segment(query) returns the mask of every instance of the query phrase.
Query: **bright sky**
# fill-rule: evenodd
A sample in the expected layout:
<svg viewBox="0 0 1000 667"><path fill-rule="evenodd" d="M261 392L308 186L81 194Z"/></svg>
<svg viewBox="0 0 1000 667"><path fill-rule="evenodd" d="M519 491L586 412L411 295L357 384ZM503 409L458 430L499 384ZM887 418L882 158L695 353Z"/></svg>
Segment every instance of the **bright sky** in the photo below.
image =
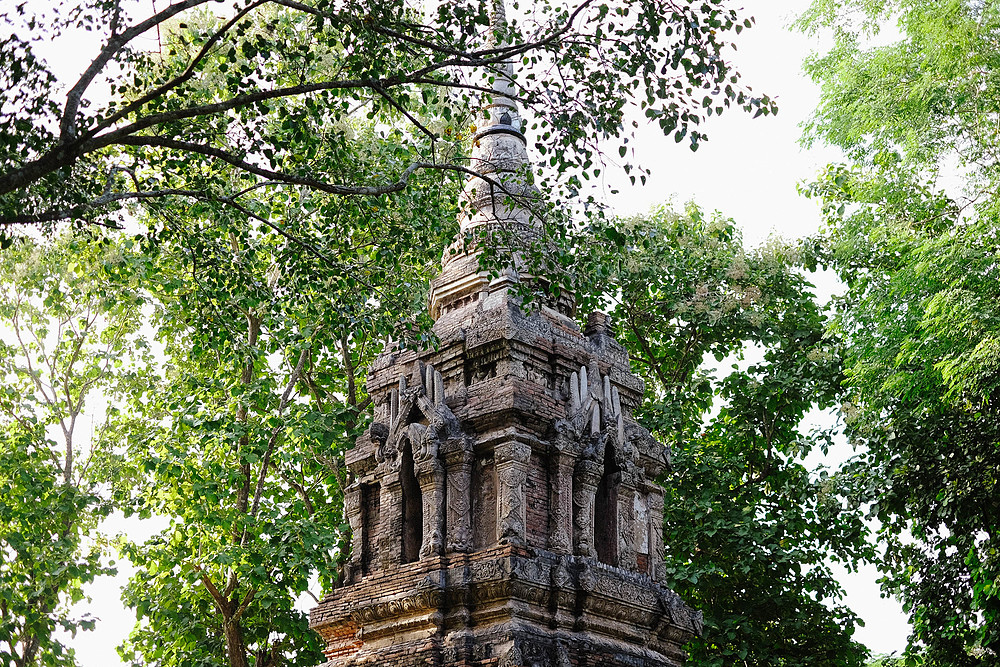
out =
<svg viewBox="0 0 1000 667"><path fill-rule="evenodd" d="M818 100L817 89L801 73L800 62L812 50L821 46L785 29L794 15L807 7L807 0L744 0L747 13L756 17L758 25L738 36L739 49L732 58L744 75L744 82L778 100L779 115L754 119L732 110L703 127L711 138L695 153L663 136L655 125L642 130L636 142L635 160L653 171L645 188L630 188L623 173L619 183L609 182L622 192L608 200L619 213L640 213L673 196L679 202L694 200L704 208L721 211L741 225L747 246L756 246L773 234L791 238L812 234L821 224L816 204L797 195L796 184L814 176L826 162L838 159L836 151L798 148L799 124L806 119ZM841 581L847 591L847 604L866 620L856 637L878 654L903 649L908 628L898 603L880 598L873 568L868 568L857 574L842 572ZM91 611L102 620L94 632L80 633L72 642L83 667L111 667L121 664L114 648L128 633L135 621L119 602L118 589L125 577L103 581L93 587ZM135 540L153 531L149 526L122 523L113 530L124 530ZM827 276L817 282L821 293L828 294L838 288ZM849 450L832 452L827 464L834 464L851 454ZM87 55L74 48L74 66Z"/></svg>

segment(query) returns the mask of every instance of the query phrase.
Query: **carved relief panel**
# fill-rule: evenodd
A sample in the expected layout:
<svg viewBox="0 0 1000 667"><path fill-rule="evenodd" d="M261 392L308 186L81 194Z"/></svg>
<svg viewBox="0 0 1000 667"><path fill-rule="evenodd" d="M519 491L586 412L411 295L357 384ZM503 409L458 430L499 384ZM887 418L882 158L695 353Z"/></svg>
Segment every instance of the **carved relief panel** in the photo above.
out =
<svg viewBox="0 0 1000 667"><path fill-rule="evenodd" d="M567 418L556 424L556 448L575 452L577 457L572 474L573 550L578 555L594 557L604 563L632 570L647 570L655 554L650 554L652 540L651 525L655 519L650 512L651 497L639 487L645 488L646 470L639 464L640 450L653 452L662 457L663 448L640 426L626 417L618 390L607 375L600 375L597 368L584 366L571 374L569 380L569 410Z"/></svg>

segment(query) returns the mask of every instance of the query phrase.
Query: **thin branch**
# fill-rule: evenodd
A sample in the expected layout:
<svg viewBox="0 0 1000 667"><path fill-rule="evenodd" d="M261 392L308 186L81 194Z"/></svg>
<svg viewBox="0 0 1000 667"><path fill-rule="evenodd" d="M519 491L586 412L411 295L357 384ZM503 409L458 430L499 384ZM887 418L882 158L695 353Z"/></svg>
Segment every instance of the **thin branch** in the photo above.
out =
<svg viewBox="0 0 1000 667"><path fill-rule="evenodd" d="M225 596L219 591L200 565L194 563L193 569L197 572L220 612L225 616L228 616L229 610L228 602Z"/></svg>
<svg viewBox="0 0 1000 667"><path fill-rule="evenodd" d="M357 407L357 399L355 375L355 369L351 357L347 330L344 328L341 334L341 353L348 384L348 393L347 398L348 404L352 407Z"/></svg>
<svg viewBox="0 0 1000 667"><path fill-rule="evenodd" d="M403 107L379 85L375 83L372 88L387 101L392 106L405 116L415 126L430 139L432 152L437 138L434 133L427 128L408 111Z"/></svg>
<svg viewBox="0 0 1000 667"><path fill-rule="evenodd" d="M660 381L665 391L670 393L673 387L664 373L661 365L657 363L656 356L648 340L642 332L635 321L632 309L627 308L628 315L627 320L629 326L639 343L643 355L647 358L649 367Z"/></svg>
<svg viewBox="0 0 1000 667"><path fill-rule="evenodd" d="M119 120L158 97L189 80L195 73L195 66L202 61L212 48L233 26L244 18L247 14L272 0L259 0L237 13L234 17L214 33L192 60L182 74L156 88L130 103L115 113L88 130L84 136L87 138L95 136L100 131L113 125Z"/></svg>
<svg viewBox="0 0 1000 667"><path fill-rule="evenodd" d="M159 147L203 155L219 159L253 175L290 184L305 186L331 194L378 195L385 194L382 190L382 186L351 186L333 185L317 179L264 168L251 163L226 151L208 145L178 140L165 137L140 135L123 137L115 144L120 145Z"/></svg>
<svg viewBox="0 0 1000 667"><path fill-rule="evenodd" d="M264 455L262 460L260 473L256 485L250 512L250 516L255 517L259 509L260 500L265 482L267 470L270 464L270 460L279 434L283 429L282 425L273 429ZM277 416L281 418L290 399L292 391L300 379L305 363L309 356L310 348L302 348L296 367L290 376L277 410Z"/></svg>
<svg viewBox="0 0 1000 667"><path fill-rule="evenodd" d="M272 99L290 97L327 90L346 90L362 88L377 89L382 83L371 79L324 81L268 90L260 90L231 98L221 102L162 112L141 119L120 129L81 144L84 153L119 142L120 138L166 122L214 114ZM541 39L510 46L463 52L386 29L376 29L375 32L420 45L433 51L449 53L452 58L434 62L403 76L389 79L383 83L387 86L400 85L424 77L435 71L457 67L469 67L499 64L530 51L549 45L569 30L577 17L594 0L584 0L561 27ZM279 4L295 7L305 11L305 5L279 0L274 0ZM442 81L437 85L448 85Z"/></svg>
<svg viewBox="0 0 1000 667"><path fill-rule="evenodd" d="M40 372L36 372L31 361L31 356L26 345L22 339L20 323L20 319L17 310L15 310L12 320L15 335L22 353L26 361L28 373L37 389L45 402L51 409L55 410L55 388L48 384L54 395L51 399L45 391L43 384L40 378ZM29 333L35 334L29 330Z"/></svg>
<svg viewBox="0 0 1000 667"><path fill-rule="evenodd" d="M78 218L91 211L119 201L157 199L169 196L182 196L200 199L206 199L205 193L201 191L178 189L163 189L151 191L114 193L102 196L88 202L66 208L52 210L36 214L21 214L0 219L0 227L29 224L36 224ZM117 229L121 229L117 225L95 222L89 223Z"/></svg>
<svg viewBox="0 0 1000 667"><path fill-rule="evenodd" d="M269 221L252 213L230 197L213 195L204 191L183 189L163 189L150 191L113 193L99 197L91 201L66 208L34 214L21 214L0 219L0 227L24 224L33 224L78 218L91 211L121 201L158 199L169 196L187 197L203 201L215 201L229 205L263 223L291 241L309 249L326 261L331 261L313 247L288 234ZM398 192L406 188L412 175L418 170L452 171L478 178L496 187L504 194L517 198L519 194L509 190L502 182L469 168L454 164L439 164L427 162L416 162L410 164L394 182L379 186L330 186L318 181L288 175L288 179L283 178L285 174L275 173L278 179L259 186L283 184L315 187L313 183L322 184L322 190L329 193L347 196L376 196ZM116 226L91 220L90 224L120 229ZM237 194L241 197L248 189Z"/></svg>
<svg viewBox="0 0 1000 667"><path fill-rule="evenodd" d="M282 471L278 470L279 475L283 481L295 490L302 500L305 506L308 516L313 516L315 510L307 491L304 487Z"/></svg>
<svg viewBox="0 0 1000 667"><path fill-rule="evenodd" d="M254 598L258 590L256 586L251 586L244 597L243 601L239 605L230 620L230 623L237 623L244 612L245 612Z"/></svg>
<svg viewBox="0 0 1000 667"><path fill-rule="evenodd" d="M310 93L331 90L346 90L371 88L371 80L339 80L317 82L267 90L259 90L215 103L161 112L145 117L111 132L90 139L79 144L80 153L88 153L106 146L120 144L122 138L152 127L175 121L211 115L244 107L260 102L287 97L294 97ZM4 194L1 187L0 194Z"/></svg>
<svg viewBox="0 0 1000 667"><path fill-rule="evenodd" d="M253 212L244 206L227 197L221 197L216 200L238 210L245 215L260 222L279 234L287 240L308 250L311 254L324 261L332 264L333 260L328 257L323 253L308 242L302 239L288 233L269 220Z"/></svg>
<svg viewBox="0 0 1000 667"><path fill-rule="evenodd" d="M112 58L118 54L124 46L150 29L186 10L207 3L211 0L179 0L162 11L117 35L112 37L69 92L60 125L60 143L65 144L75 139L75 117L79 110L84 92Z"/></svg>

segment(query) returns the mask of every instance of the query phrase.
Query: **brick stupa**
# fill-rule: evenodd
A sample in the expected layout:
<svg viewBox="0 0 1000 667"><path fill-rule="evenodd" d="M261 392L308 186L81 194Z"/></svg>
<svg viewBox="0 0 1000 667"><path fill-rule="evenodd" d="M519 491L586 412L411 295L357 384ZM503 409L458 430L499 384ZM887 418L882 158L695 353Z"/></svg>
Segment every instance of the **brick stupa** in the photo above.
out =
<svg viewBox="0 0 1000 667"><path fill-rule="evenodd" d="M662 490L654 481L667 465L668 453L631 415L642 399L643 382L630 371L626 350L610 336L606 316L592 313L583 332L574 320L572 299L523 307L514 287L519 275L513 268L493 280L479 268L478 256L457 243L445 253L442 273L431 285L430 310L439 344L436 350L385 351L372 366L366 386L375 406L373 425L346 456L351 482L345 494L353 547L343 583L311 611L311 626L326 640L327 667L389 666L530 667L674 667L684 663L683 645L701 630L701 617L663 585ZM461 222L460 240L470 233L537 234L529 204L533 194L523 175L529 166L509 68L506 64L476 135L473 166L484 178L471 179L464 193L469 207Z"/></svg>

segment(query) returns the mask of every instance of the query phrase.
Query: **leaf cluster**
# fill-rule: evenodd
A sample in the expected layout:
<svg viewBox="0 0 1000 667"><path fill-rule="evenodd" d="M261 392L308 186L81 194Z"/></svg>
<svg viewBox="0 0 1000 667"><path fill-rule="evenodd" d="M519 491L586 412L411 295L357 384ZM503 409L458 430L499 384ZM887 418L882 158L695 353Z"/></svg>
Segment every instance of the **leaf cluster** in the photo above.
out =
<svg viewBox="0 0 1000 667"><path fill-rule="evenodd" d="M290 192L303 188L340 196L375 196L404 190L418 170L468 174L469 102L491 92L495 78L509 62L517 63L514 84L519 102L529 113L534 146L548 164L541 174L551 191L578 190L583 178L598 177L604 162L599 141L627 142L623 113L633 100L673 138L695 148L705 137L700 122L732 105L760 115L776 110L772 101L745 88L727 57L731 36L753 23L717 0L693 4L659 0L534 4L529 14L514 6L509 23L494 22L488 2L450 0L423 14L396 0L337 1L329 0L241 0L219 7L206 0L183 0L147 17L112 0L90 0L62 16L22 2L0 14L5 25L21 37L8 42L12 65L0 110L18 122L4 125L0 155L0 224L39 224L72 218L83 224L120 224L122 205L173 196L225 205L237 212L247 192L260 187ZM88 30L97 37L99 51L76 82L58 82L39 53L65 30ZM376 120L382 131L377 151L370 157L349 149L356 119ZM145 51L139 38L156 30L158 50ZM222 182L213 177L222 164L240 176ZM54 105L62 86L67 92L65 104Z"/></svg>
<svg viewBox="0 0 1000 667"><path fill-rule="evenodd" d="M831 166L805 190L821 201L829 227L820 243L821 261L836 269L848 288L839 302L835 330L844 340L848 401L842 407L849 436L863 453L850 467L856 497L881 524L883 590L902 599L913 628L905 664L952 665L992 665L1000 654L996 544L998 441L996 413L998 383L997 241L1000 228L995 192L998 174L996 157L997 69L995 42L998 8L994 2L817 2L802 21L809 30L837 25L834 48L806 66L823 86L823 100L806 136L844 147L851 163ZM883 46L865 39L892 18L898 27L898 38ZM851 13L864 18L860 24L840 21Z"/></svg>

